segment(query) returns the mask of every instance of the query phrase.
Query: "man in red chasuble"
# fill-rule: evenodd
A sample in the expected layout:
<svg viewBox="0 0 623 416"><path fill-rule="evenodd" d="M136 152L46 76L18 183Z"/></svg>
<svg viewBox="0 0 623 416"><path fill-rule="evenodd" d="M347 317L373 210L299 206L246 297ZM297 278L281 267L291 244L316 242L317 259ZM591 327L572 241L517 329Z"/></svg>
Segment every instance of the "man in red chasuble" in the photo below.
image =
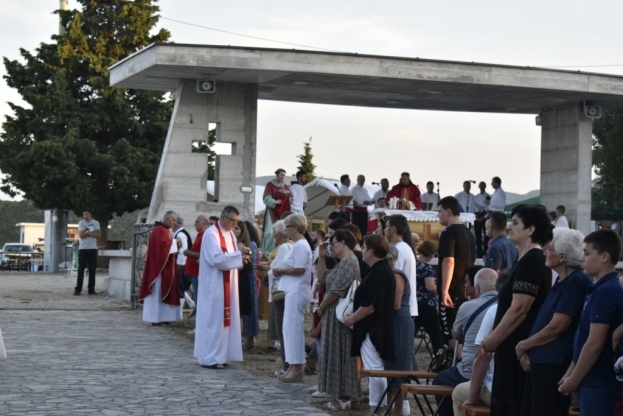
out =
<svg viewBox="0 0 623 416"><path fill-rule="evenodd" d="M150 236L147 251L147 256L139 296L139 302L143 304L143 320L156 326L165 323L181 320L181 309L178 276L176 262L177 245L172 238L170 230L177 219L177 214L171 210L165 214L162 222L157 222Z"/></svg>
<svg viewBox="0 0 623 416"><path fill-rule="evenodd" d="M400 198L396 209L403 210L414 210L412 209L420 210L422 209L421 198L421 193L417 186L411 182L409 173L403 172L401 175L400 183L396 185L388 192L387 197L388 204L392 197ZM413 205L413 207L409 203L410 201Z"/></svg>

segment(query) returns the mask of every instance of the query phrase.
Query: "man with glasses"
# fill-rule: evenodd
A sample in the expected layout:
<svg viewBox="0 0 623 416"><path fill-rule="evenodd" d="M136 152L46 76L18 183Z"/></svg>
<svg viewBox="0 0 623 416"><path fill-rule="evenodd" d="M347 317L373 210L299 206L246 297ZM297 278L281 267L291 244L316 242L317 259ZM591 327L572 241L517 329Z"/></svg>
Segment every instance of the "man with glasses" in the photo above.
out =
<svg viewBox="0 0 623 416"><path fill-rule="evenodd" d="M228 206L223 209L219 220L204 233L200 250L199 279L201 283L198 288L197 311L194 356L204 368L223 369L229 361L243 361L241 338L240 317L238 298L238 270L251 260L251 248L238 248L233 230L239 219L239 211L234 207Z"/></svg>

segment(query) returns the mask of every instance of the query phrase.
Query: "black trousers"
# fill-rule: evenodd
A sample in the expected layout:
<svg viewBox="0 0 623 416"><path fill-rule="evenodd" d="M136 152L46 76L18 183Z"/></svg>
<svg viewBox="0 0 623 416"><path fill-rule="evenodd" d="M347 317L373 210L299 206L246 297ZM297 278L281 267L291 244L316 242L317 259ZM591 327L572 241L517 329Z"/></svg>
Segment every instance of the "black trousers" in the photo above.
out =
<svg viewBox="0 0 623 416"><path fill-rule="evenodd" d="M489 238L486 234L485 225L486 220L481 221L475 220L474 225L475 236L477 251L477 258L482 258L486 254Z"/></svg>
<svg viewBox="0 0 623 416"><path fill-rule="evenodd" d="M558 382L567 371L570 361L566 360L561 364L531 364L532 371L526 374L522 410L522 416L564 416L568 415L571 400L571 396L566 396L558 391Z"/></svg>
<svg viewBox="0 0 623 416"><path fill-rule="evenodd" d="M78 253L78 263L77 284L75 288L75 292L81 292L83 287L84 273L85 269L88 265L89 276L88 283L88 292L91 293L95 291L95 278L97 258L97 249L80 249Z"/></svg>
<svg viewBox="0 0 623 416"><path fill-rule="evenodd" d="M351 213L352 223L353 224L357 226L361 232L362 237L366 235L367 233L368 220L369 220L368 212L367 211L365 212L353 212Z"/></svg>
<svg viewBox="0 0 623 416"><path fill-rule="evenodd" d="M424 328L424 331L429 335L433 350L435 353L444 346L441 331L441 325L437 308L437 306L432 306L422 302L418 302L418 315L414 319L416 333L420 328Z"/></svg>
<svg viewBox="0 0 623 416"><path fill-rule="evenodd" d="M453 325L456 319L457 311L460 305L457 305L456 298L451 295L454 302L454 308L448 308L442 304L441 299L441 295L439 301L439 314L442 332L442 337L444 342L449 345L449 341L453 339L452 332Z"/></svg>

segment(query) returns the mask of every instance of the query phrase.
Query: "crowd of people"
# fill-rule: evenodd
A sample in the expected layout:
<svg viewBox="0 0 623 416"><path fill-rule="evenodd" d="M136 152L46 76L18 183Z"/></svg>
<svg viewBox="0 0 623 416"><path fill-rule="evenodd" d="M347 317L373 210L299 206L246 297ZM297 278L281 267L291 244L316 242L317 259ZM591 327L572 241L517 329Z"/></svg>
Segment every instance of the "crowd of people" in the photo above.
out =
<svg viewBox="0 0 623 416"><path fill-rule="evenodd" d="M438 357L453 350L456 363L440 367L432 384L454 387L452 397L437 397L439 415L462 415L458 406L483 403L491 407L491 415L568 415L571 393L578 392L581 415L614 415L623 373L623 347L623 292L615 267L621 253L621 239L614 230L602 229L585 236L562 220L565 207L559 207L555 225L543 205L520 205L513 210L510 221L502 211L505 203L500 178L493 178L494 195L477 198L470 194L471 181L465 182L462 194L434 199L417 193L406 172L390 191L388 181L373 200L359 196L359 189L352 189L353 208L382 203L384 199L399 198L403 208L437 209L442 230L438 246L411 233L406 217L397 213L380 219L378 230L363 233L354 214L348 221L340 216L330 222L326 231L315 230L309 235L305 210L304 177L299 171L293 188L283 182L285 172L280 169L263 197L267 207L263 235L253 223L240 220L236 207L226 207L218 218L198 217L195 226L199 233L194 243L180 231L182 223L174 212L167 212L151 234L140 295L145 320L156 325L181 319L180 308L190 285L194 289L196 309L195 356L202 366L222 370L230 362L243 360L242 347L254 348L258 331L258 273L266 273L270 307L269 337L281 346L282 362L275 375L284 383L302 382L306 369L306 347L311 347L317 356L318 385L314 397L327 398L326 408L336 411L351 409L362 398L360 370L420 370L414 351L414 338L420 330L427 334ZM393 416L411 413L397 380L371 376L368 383L370 412L396 398L390 412ZM470 230L459 217L462 212L484 212L480 226ZM304 318L311 302L313 314L310 346L306 343ZM356 187L362 187L366 179L360 174ZM476 258L483 258L483 267L474 266ZM343 194L350 182L342 177ZM437 255L437 270L429 262ZM484 232L478 245L478 228ZM487 184L479 183L482 196ZM180 263L180 249L186 264Z"/></svg>

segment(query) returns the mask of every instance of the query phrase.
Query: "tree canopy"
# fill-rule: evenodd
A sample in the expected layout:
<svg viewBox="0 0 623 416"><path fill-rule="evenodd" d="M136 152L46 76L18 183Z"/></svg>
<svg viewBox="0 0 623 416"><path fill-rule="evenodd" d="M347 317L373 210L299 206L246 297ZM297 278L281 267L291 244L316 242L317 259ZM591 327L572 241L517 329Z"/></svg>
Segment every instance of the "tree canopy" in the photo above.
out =
<svg viewBox="0 0 623 416"><path fill-rule="evenodd" d="M298 171L302 171L306 173L308 182L316 178L315 171L316 165L313 164L313 156L311 146L312 137L311 136L308 142L304 142L304 150L303 154L298 156L299 161L299 165L297 168Z"/></svg>
<svg viewBox="0 0 623 416"><path fill-rule="evenodd" d="M63 208L80 215L84 209L92 209L95 218L101 222L104 235L106 225L112 216L134 211L149 205L172 109L172 101L163 93L109 87L109 66L152 43L168 41L170 33L165 29L149 34L159 19L156 0L78 0L82 10L58 11L65 34L51 36L52 43L42 43L33 53L20 48L22 61L4 59L6 83L20 94L27 106L9 103L14 115L6 116L0 138L0 169L5 175L0 189L11 196L22 195L40 209Z"/></svg>
<svg viewBox="0 0 623 416"><path fill-rule="evenodd" d="M593 127L593 164L598 178L592 192L592 218L598 220L619 220L623 218L623 174L623 109L607 113L602 118L594 120Z"/></svg>

